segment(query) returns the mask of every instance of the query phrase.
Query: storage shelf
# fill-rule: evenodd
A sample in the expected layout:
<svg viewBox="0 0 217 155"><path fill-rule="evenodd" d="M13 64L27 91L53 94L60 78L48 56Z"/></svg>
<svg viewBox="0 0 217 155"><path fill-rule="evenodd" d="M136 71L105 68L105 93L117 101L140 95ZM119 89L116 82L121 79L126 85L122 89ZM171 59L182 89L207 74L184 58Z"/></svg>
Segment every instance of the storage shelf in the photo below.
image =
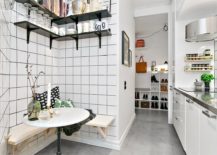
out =
<svg viewBox="0 0 217 155"><path fill-rule="evenodd" d="M213 66L208 66L210 67L194 67L186 68L186 66L184 70L187 72L208 72L213 71Z"/></svg>
<svg viewBox="0 0 217 155"><path fill-rule="evenodd" d="M40 10L46 13L46 14L50 14L48 15L54 18L58 18L59 17L48 9L38 3L34 0L14 0L19 3L24 3L22 4L27 3L28 3L32 5L34 7L36 7Z"/></svg>
<svg viewBox="0 0 217 155"><path fill-rule="evenodd" d="M168 91L162 91L159 93L168 93Z"/></svg>
<svg viewBox="0 0 217 155"><path fill-rule="evenodd" d="M111 36L111 33L109 28L108 30L96 31L88 32L77 34L73 34L69 35L61 36L57 38L56 39L56 40L61 41L74 40L76 38L81 39L90 38L99 37L100 34L101 36L102 37L107 36Z"/></svg>
<svg viewBox="0 0 217 155"><path fill-rule="evenodd" d="M210 72L214 70L212 70L184 70L187 72Z"/></svg>
<svg viewBox="0 0 217 155"><path fill-rule="evenodd" d="M30 33L30 32L34 32L47 37L50 37L50 48L52 48L52 40L64 41L69 40L75 40L76 42L76 46L78 50L78 39L92 38L97 37L99 38L99 45L101 48L101 37L107 36L111 36L111 34L110 29L101 31L86 32L84 33L76 34L61 36L43 28L39 26L34 24L27 21L23 21L21 22L13 23L17 26L22 28L27 29L27 43L29 43Z"/></svg>
<svg viewBox="0 0 217 155"><path fill-rule="evenodd" d="M212 56L202 56L198 57L185 57L185 61L188 62L207 62L212 61L214 57Z"/></svg>
<svg viewBox="0 0 217 155"><path fill-rule="evenodd" d="M19 22L13 23L17 26L23 28L28 30L28 29L35 32L36 33L42 35L42 36L51 37L56 38L54 37L59 37L59 35L52 32L44 28L34 24L27 21L21 21L23 22Z"/></svg>
<svg viewBox="0 0 217 155"><path fill-rule="evenodd" d="M107 18L112 16L110 12L106 9L102 10L98 10L100 11L91 12L82 14L67 16L69 17L56 18L52 20L52 22L57 24L60 25L71 23L75 23L82 22L84 21L97 19L100 20L103 18Z"/></svg>
<svg viewBox="0 0 217 155"><path fill-rule="evenodd" d="M147 47L137 47L136 50L143 50L147 49Z"/></svg>
<svg viewBox="0 0 217 155"><path fill-rule="evenodd" d="M167 112L169 110L159 109L147 108L136 107L135 109L147 110L158 111L163 111Z"/></svg>
<svg viewBox="0 0 217 155"><path fill-rule="evenodd" d="M149 102L158 102L167 103L168 101L157 100L153 100L141 99L135 99L135 101L142 101L146 102L144 101Z"/></svg>

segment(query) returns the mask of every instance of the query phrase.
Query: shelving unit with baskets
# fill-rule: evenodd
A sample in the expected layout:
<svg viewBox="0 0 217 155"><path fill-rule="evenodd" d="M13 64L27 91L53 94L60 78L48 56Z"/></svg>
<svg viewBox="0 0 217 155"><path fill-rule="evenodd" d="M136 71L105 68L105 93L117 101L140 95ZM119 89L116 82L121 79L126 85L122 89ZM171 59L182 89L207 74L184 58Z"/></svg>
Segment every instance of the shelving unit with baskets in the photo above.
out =
<svg viewBox="0 0 217 155"><path fill-rule="evenodd" d="M158 82L154 82L150 80L151 84L151 88L136 88L135 92L135 107L138 109L157 110L167 111L168 109L168 73L166 72L157 72L155 73L151 73L151 76L155 76L155 77Z"/></svg>

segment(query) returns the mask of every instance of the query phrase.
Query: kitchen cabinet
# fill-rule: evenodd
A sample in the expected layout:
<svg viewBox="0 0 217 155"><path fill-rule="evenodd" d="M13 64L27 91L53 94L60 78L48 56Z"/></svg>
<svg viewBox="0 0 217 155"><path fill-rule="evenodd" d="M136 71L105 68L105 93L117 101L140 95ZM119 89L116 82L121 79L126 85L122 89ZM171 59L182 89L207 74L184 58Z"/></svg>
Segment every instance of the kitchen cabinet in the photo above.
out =
<svg viewBox="0 0 217 155"><path fill-rule="evenodd" d="M200 124L200 113L201 111L199 105L188 98L186 98L186 151L187 155L199 155L200 153L199 149L200 144L200 140L199 135L200 135L199 130ZM208 154L203 154L206 155L210 155ZM201 147L203 147L202 145Z"/></svg>
<svg viewBox="0 0 217 155"><path fill-rule="evenodd" d="M186 145L186 109L185 96L180 93L176 91L174 93L174 107L173 105L174 109L173 118L174 126L184 149L185 151Z"/></svg>
<svg viewBox="0 0 217 155"><path fill-rule="evenodd" d="M189 98L183 94L178 91L174 91L174 95L173 116L173 120L174 126L183 147L186 153L186 155L217 155L217 151L216 147L217 143L217 115L212 113L212 112L201 106L197 103L193 101Z"/></svg>
<svg viewBox="0 0 217 155"><path fill-rule="evenodd" d="M202 108L200 115L200 155L216 155L217 153L216 144L217 146L217 116L207 110L203 109Z"/></svg>

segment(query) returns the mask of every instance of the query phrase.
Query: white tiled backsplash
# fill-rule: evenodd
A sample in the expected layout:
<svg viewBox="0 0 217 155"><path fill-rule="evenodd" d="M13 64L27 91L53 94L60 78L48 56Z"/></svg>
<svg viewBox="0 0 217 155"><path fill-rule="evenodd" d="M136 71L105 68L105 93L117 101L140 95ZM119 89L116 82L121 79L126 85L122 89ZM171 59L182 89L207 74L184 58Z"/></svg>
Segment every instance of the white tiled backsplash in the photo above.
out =
<svg viewBox="0 0 217 155"><path fill-rule="evenodd" d="M112 1L112 2L112 18L108 18L109 27L111 28L112 36L102 38L102 47L100 50L98 38L95 38L79 40L79 50L76 50L75 41L65 41L61 42L53 41L53 46L51 51L49 47L49 38L31 32L29 45L27 44L26 37L26 30L18 27L13 24L20 15L15 6L12 12L11 21L4 23L0 30L5 32L0 34L1 36L0 51L0 60L1 66L0 70L1 94L6 90L6 102L1 101L4 96L0 96L1 115L0 124L0 137L2 141L2 135L6 132L5 127L10 124L10 128L22 123L23 114L26 114L27 105L31 99L31 93L27 79L25 66L27 62L27 56L30 55L30 61L33 65L33 74L43 71L47 74L40 78L38 83L41 87L37 91L42 92L46 90L47 85L50 81L53 86L60 85L61 99L72 99L77 107L92 109L94 113L98 114L111 115L117 117L118 112L117 87L117 65L118 60L117 55L117 4L116 0ZM80 134L89 137L100 138L100 135L92 127L83 127ZM109 130L108 139L118 139L118 128L116 120ZM0 21L5 21L5 15L2 15L2 9L0 9ZM10 108L10 122L7 113L9 113L9 106ZM6 32L7 36L3 36ZM9 39L6 43L7 37ZM7 56L8 60L4 57Z"/></svg>

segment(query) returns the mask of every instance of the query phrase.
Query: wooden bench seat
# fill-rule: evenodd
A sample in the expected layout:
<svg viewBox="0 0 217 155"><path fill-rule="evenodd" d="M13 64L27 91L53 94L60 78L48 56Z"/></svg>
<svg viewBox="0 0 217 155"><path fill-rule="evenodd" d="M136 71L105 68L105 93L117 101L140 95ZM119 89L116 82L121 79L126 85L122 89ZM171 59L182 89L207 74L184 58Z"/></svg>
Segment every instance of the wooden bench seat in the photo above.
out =
<svg viewBox="0 0 217 155"><path fill-rule="evenodd" d="M16 126L11 129L7 139L9 146L9 155L26 155L31 153L23 153L24 150L25 152L28 147L29 149L29 147L33 141L36 141L37 143L37 139L41 137L49 137L47 141L49 142L52 141L52 136L50 139L50 136L55 135L56 130L54 129L42 128L34 127L23 124ZM44 144L38 144L30 151L39 151L37 147L41 148L43 147L42 145Z"/></svg>
<svg viewBox="0 0 217 155"><path fill-rule="evenodd" d="M107 130L109 126L110 126L114 119L114 117L113 116L101 115L97 115L94 119L86 123L87 127L88 126L96 127L101 135L102 135L103 138L106 138L107 134Z"/></svg>

